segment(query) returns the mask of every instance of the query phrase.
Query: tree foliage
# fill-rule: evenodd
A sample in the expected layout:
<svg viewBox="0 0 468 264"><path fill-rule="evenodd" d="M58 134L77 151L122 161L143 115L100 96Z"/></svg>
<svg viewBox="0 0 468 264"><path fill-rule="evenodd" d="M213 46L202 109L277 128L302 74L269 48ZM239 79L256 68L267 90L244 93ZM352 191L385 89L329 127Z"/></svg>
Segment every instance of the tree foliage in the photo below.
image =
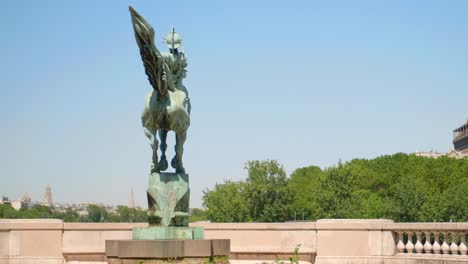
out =
<svg viewBox="0 0 468 264"><path fill-rule="evenodd" d="M244 168L248 170L248 176L245 184L244 195L249 211L250 219L261 222L275 222L284 221L288 218L293 201L293 195L290 191L287 185L288 181L285 171L277 161L249 161Z"/></svg>
<svg viewBox="0 0 468 264"><path fill-rule="evenodd" d="M18 212L9 205L0 204L0 218L27 218L31 219L40 218L46 218L61 219L67 222L147 222L147 214L146 210L138 209L132 209L125 206L118 206L118 211L113 213L107 212L105 207L98 205L88 205L88 216L79 216L78 212L68 207L64 212L56 210L52 207L40 205L34 205L29 208L21 208Z"/></svg>
<svg viewBox="0 0 468 264"><path fill-rule="evenodd" d="M252 161L247 163L248 176L245 181L217 184L214 189L205 192L204 201L209 213L207 218L216 222L236 222L247 221L270 222L295 219L294 214L305 215L305 219L312 220L327 218L385 218L400 222L468 221L468 159L456 159L447 157L433 158L398 153L393 155L387 155L372 159L355 159L323 170L315 166L296 169L288 179L279 163L275 161ZM230 217L239 213L242 217Z"/></svg>
<svg viewBox="0 0 468 264"><path fill-rule="evenodd" d="M291 175L288 184L289 190L294 196L294 201L292 207L293 213L298 214L306 218L317 218L318 214L319 214L317 210L318 208L315 197L319 182L319 178L324 176L323 171L319 167L315 166L310 166L308 167L300 168L294 171ZM298 192L295 190L302 190L302 192Z"/></svg>
<svg viewBox="0 0 468 264"><path fill-rule="evenodd" d="M250 220L247 204L244 196L245 183L243 182L226 181L224 184L216 184L213 191L205 191L203 199L204 201L204 205L209 209L207 212L208 219L215 222L244 222Z"/></svg>
<svg viewBox="0 0 468 264"><path fill-rule="evenodd" d="M290 213L290 209L293 203L294 199L293 193L291 193L287 184L288 180L285 172L281 165L276 161L251 161L247 163L245 168L248 172L248 176L246 181L237 182L227 181L222 184L216 184L213 190L208 190L204 192L203 202L208 209L208 217L211 221L218 222L244 222L248 221L271 222L286 221Z"/></svg>

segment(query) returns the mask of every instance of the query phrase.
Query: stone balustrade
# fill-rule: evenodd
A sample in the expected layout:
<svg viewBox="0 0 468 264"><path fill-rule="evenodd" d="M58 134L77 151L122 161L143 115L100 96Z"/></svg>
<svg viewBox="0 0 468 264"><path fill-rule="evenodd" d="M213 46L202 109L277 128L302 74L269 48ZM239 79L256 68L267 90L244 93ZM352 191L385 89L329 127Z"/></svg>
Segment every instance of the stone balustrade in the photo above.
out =
<svg viewBox="0 0 468 264"><path fill-rule="evenodd" d="M397 255L409 255L413 254L420 255L455 255L467 256L468 248L467 238L468 236L468 223L437 223L431 224L427 223L409 224L401 223L403 224L395 224L389 227L395 231Z"/></svg>

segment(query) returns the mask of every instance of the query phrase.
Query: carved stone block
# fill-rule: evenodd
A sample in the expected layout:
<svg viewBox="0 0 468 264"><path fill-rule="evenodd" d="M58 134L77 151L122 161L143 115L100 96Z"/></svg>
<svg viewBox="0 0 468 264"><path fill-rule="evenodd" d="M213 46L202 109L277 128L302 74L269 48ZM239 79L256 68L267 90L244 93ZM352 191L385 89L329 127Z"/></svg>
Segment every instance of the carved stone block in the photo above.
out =
<svg viewBox="0 0 468 264"><path fill-rule="evenodd" d="M154 172L149 177L147 192L148 204L148 213L150 226L188 226L189 206L189 198L190 194L189 185L189 175L182 173L160 173Z"/></svg>

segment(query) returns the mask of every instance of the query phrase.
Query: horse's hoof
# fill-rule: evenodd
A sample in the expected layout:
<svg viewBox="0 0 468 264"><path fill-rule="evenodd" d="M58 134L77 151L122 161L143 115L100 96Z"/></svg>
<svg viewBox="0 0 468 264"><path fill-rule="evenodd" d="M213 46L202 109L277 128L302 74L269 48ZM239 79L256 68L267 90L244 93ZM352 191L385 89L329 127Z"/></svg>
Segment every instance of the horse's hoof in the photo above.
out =
<svg viewBox="0 0 468 264"><path fill-rule="evenodd" d="M182 166L182 168L178 168L176 169L176 173L180 173L185 174L185 170Z"/></svg>
<svg viewBox="0 0 468 264"><path fill-rule="evenodd" d="M151 173L156 173L160 171L160 166L158 165L155 166L153 163L151 166Z"/></svg>
<svg viewBox="0 0 468 264"><path fill-rule="evenodd" d="M158 168L159 166L160 171L164 171L167 170L168 166L168 162L165 158L164 160L160 160L159 164Z"/></svg>

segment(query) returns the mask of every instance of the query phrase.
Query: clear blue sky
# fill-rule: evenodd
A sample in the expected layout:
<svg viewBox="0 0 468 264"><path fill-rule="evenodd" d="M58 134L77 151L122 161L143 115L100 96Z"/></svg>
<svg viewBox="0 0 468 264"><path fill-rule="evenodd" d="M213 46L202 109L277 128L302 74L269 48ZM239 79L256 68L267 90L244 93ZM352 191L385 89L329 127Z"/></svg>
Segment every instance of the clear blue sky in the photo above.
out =
<svg viewBox="0 0 468 264"><path fill-rule="evenodd" d="M371 158L385 154L433 150L448 151L452 148L452 130L463 123L468 116L468 1L158 1L12 1L3 1L0 13L1 96L0 107L0 193L15 199L27 191L34 200L42 200L46 184L51 184L54 200L62 202L91 201L127 205L132 186L137 204L146 207L145 191L152 152L142 130L140 120L145 94L151 89L145 75L131 27L128 5L132 4L155 28L160 50L166 50L160 39L174 26L182 34L189 63L186 82L192 102L192 123L185 149L185 167L191 178L191 207L201 207L202 191L225 179L245 179L244 163L249 160L278 159L289 173L302 166L315 165L325 167L354 158Z"/></svg>

